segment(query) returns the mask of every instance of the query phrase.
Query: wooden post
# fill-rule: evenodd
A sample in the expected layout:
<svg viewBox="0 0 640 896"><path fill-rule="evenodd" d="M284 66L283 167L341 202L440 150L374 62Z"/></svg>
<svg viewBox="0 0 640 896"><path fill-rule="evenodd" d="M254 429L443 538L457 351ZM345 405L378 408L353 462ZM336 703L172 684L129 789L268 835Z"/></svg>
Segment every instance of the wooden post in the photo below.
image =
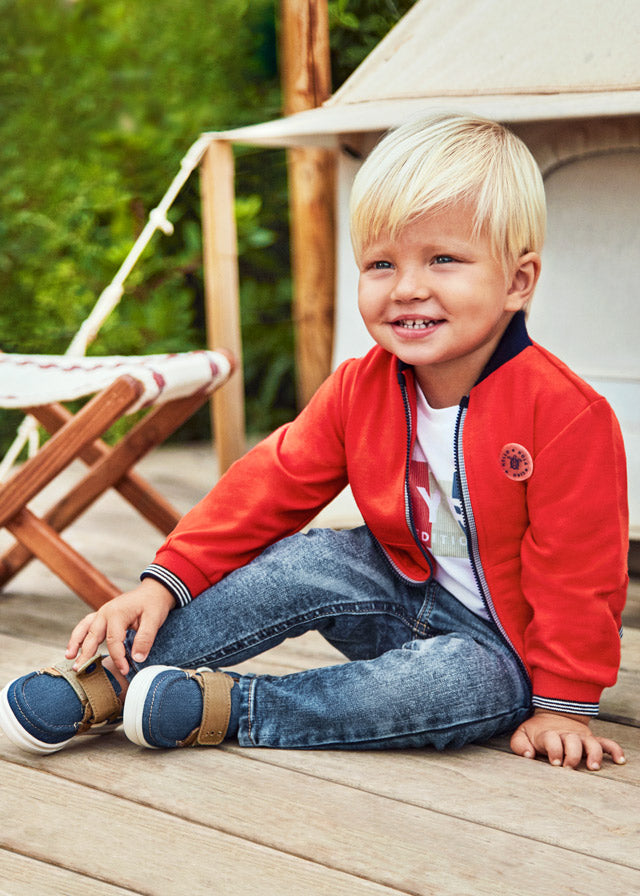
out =
<svg viewBox="0 0 640 896"><path fill-rule="evenodd" d="M331 371L335 282L335 228L334 211L335 157L331 151L313 148L296 148L288 151L294 305L299 401L303 406ZM318 106L329 97L331 89L327 0L281 0L282 41L281 57L285 115Z"/></svg>
<svg viewBox="0 0 640 896"><path fill-rule="evenodd" d="M203 250L206 308L207 337L210 348L225 348L232 352L238 363L237 369L226 384L214 392L212 399L212 420L219 465L221 474L245 452L244 388L242 368L238 265L234 199L235 194L233 154L231 144L217 139L208 148L201 163Z"/></svg>

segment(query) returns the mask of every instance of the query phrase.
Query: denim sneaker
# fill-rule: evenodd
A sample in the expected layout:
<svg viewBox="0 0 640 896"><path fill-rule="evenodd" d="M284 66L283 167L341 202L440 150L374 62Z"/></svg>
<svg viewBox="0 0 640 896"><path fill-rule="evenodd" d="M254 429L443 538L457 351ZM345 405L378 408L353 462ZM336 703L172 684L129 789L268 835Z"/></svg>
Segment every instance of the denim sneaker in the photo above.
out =
<svg viewBox="0 0 640 896"><path fill-rule="evenodd" d="M231 692L235 680L225 673L209 669L185 670L175 667L156 665L144 668L134 677L127 691L123 718L125 735L134 743L148 748L172 748L195 745L218 745L237 728L237 711L233 713Z"/></svg>
<svg viewBox="0 0 640 896"><path fill-rule="evenodd" d="M5 686L0 696L0 726L11 742L25 751L40 754L48 754L62 749L79 733L107 733L115 729L122 721L122 705L118 697L120 688L111 674L103 668L100 656L94 656L77 671L73 671L73 661L65 661L52 667L17 678Z"/></svg>

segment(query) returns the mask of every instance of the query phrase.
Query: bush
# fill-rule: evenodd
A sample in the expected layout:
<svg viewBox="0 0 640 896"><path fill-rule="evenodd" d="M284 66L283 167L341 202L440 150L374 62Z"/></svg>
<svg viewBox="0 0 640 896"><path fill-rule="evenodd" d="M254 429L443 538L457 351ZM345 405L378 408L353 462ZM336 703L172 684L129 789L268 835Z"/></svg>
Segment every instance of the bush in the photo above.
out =
<svg viewBox="0 0 640 896"><path fill-rule="evenodd" d="M198 0L37 0L0 0L3 27L0 59L0 350L31 352L63 352L103 289L110 281L178 169L182 156L200 133L278 117L281 105L276 53L276 0L216 0L215 6ZM265 432L294 415L295 399L285 152L237 149L237 197L248 429ZM195 174L169 213L176 230L171 238L157 235L128 281L122 303L103 328L89 353L132 353L184 350L204 345L204 329L199 182ZM330 2L335 88L410 3ZM14 414L0 417L0 441L8 441L2 426L13 434ZM206 437L207 421L203 413L187 437Z"/></svg>

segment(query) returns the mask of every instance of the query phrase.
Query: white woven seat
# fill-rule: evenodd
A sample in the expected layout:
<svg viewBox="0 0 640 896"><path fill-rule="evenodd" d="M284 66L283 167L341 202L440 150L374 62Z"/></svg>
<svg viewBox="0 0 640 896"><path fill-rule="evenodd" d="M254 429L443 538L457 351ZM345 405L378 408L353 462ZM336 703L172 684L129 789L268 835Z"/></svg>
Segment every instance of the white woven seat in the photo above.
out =
<svg viewBox="0 0 640 896"><path fill-rule="evenodd" d="M231 368L230 358L223 352L202 351L129 357L123 356L86 357L16 354L0 354L0 408L22 408L72 400L96 394L124 374L130 375L144 387L138 400L129 412L145 407L192 395L200 389L210 393L228 378Z"/></svg>
<svg viewBox="0 0 640 896"><path fill-rule="evenodd" d="M131 468L148 452L167 438L206 401L209 394L226 382L236 364L228 352L204 350L174 354L131 357L101 357L0 354L0 407L25 411L52 435L0 488L0 525L12 533L17 542L0 557L0 588L35 556L43 562L90 606L96 608L119 593L119 589L58 535L111 486L164 534L170 532L179 520L179 512ZM36 516L27 505L77 457L90 467L86 473L44 516ZM106 444L101 437L121 417L146 408L147 412L114 447ZM75 415L63 403L93 395Z"/></svg>

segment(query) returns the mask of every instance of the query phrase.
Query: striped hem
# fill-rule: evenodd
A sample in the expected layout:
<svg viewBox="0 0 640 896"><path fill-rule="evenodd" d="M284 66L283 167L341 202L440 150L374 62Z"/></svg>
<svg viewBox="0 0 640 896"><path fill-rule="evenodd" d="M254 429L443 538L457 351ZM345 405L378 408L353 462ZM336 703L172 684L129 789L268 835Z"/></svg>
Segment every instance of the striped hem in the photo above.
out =
<svg viewBox="0 0 640 896"><path fill-rule="evenodd" d="M180 579L168 570L158 564L152 563L141 574L140 579L148 578L152 578L158 581L171 591L177 602L180 607L184 607L190 603L193 598L190 591Z"/></svg>
<svg viewBox="0 0 640 896"><path fill-rule="evenodd" d="M586 703L541 697L541 696L534 695L532 699L532 703L534 707L551 711L558 712L590 716L597 716L599 709L599 703Z"/></svg>

